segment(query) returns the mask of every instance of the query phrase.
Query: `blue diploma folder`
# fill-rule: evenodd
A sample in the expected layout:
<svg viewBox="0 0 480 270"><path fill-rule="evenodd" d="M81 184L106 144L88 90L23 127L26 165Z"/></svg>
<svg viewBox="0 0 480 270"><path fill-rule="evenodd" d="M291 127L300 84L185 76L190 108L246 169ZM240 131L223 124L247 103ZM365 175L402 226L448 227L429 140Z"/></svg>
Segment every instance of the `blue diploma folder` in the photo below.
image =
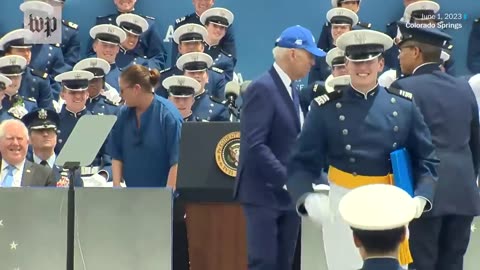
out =
<svg viewBox="0 0 480 270"><path fill-rule="evenodd" d="M404 190L408 193L413 197L414 193L413 183L413 178L412 167L410 157L408 151L404 148L391 152L390 156L393 170L394 185Z"/></svg>

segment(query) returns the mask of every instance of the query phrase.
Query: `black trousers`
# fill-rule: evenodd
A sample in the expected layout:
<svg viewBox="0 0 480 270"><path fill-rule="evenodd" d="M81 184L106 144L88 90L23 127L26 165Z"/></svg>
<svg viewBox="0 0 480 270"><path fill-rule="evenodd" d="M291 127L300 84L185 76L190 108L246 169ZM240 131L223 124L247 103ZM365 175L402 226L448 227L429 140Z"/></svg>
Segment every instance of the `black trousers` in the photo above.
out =
<svg viewBox="0 0 480 270"><path fill-rule="evenodd" d="M422 217L411 222L409 226L410 234L409 244L414 262L409 267L409 269L418 270L463 270L463 258L466 252L470 240L471 226L473 220L473 216L466 216L449 215L437 217Z"/></svg>
<svg viewBox="0 0 480 270"><path fill-rule="evenodd" d="M173 270L189 270L189 262L188 243L186 223L184 217L185 215L184 202L177 198L174 202L173 211Z"/></svg>

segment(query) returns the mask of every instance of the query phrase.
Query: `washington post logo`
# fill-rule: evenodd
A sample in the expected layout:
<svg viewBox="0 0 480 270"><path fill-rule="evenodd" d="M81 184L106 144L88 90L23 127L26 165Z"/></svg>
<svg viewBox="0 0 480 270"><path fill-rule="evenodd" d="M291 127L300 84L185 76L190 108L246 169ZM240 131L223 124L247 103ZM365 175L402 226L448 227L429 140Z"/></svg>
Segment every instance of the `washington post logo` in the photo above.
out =
<svg viewBox="0 0 480 270"><path fill-rule="evenodd" d="M26 1L20 5L20 9L24 12L24 28L34 33L30 42L34 44L48 44L61 43L62 26L61 28L62 20L62 9L59 3L51 0L35 1Z"/></svg>

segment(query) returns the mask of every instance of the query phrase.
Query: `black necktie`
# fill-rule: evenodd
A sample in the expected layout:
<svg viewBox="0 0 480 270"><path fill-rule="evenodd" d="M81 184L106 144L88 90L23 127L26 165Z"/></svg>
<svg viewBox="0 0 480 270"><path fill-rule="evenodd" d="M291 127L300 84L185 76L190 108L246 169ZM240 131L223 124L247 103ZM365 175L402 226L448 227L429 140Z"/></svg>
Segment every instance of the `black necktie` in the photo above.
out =
<svg viewBox="0 0 480 270"><path fill-rule="evenodd" d="M46 160L42 160L40 163L40 165L47 166L45 167L49 167L48 162Z"/></svg>

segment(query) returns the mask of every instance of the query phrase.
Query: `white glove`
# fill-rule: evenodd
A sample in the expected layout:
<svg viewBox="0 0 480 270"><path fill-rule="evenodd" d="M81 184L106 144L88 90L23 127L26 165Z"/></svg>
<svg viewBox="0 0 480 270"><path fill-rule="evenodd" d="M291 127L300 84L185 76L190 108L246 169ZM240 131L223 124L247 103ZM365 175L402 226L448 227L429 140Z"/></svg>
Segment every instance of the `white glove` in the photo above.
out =
<svg viewBox="0 0 480 270"><path fill-rule="evenodd" d="M28 112L24 106L22 105L19 105L12 107L7 111L10 113L15 117L19 119L20 119L25 115L28 113Z"/></svg>
<svg viewBox="0 0 480 270"><path fill-rule="evenodd" d="M309 216L313 222L320 226L330 218L330 204L328 195L322 194L312 193L307 196L304 202L304 206Z"/></svg>
<svg viewBox="0 0 480 270"><path fill-rule="evenodd" d="M416 211L415 218L419 218L422 214L424 212L424 208L425 208L427 202L426 199L425 199L421 197L414 197L413 199L416 207Z"/></svg>
<svg viewBox="0 0 480 270"><path fill-rule="evenodd" d="M91 176L87 177L82 177L84 183L84 187L103 187L107 186L107 182L105 178L97 173Z"/></svg>
<svg viewBox="0 0 480 270"><path fill-rule="evenodd" d="M109 90L102 92L103 97L104 96L113 103L115 104L119 104L121 102L121 98L118 92L113 88L110 90Z"/></svg>
<svg viewBox="0 0 480 270"><path fill-rule="evenodd" d="M66 102L61 98L60 97L58 101L54 100L53 99L53 104L54 108L58 114L59 112L60 114L63 104Z"/></svg>

